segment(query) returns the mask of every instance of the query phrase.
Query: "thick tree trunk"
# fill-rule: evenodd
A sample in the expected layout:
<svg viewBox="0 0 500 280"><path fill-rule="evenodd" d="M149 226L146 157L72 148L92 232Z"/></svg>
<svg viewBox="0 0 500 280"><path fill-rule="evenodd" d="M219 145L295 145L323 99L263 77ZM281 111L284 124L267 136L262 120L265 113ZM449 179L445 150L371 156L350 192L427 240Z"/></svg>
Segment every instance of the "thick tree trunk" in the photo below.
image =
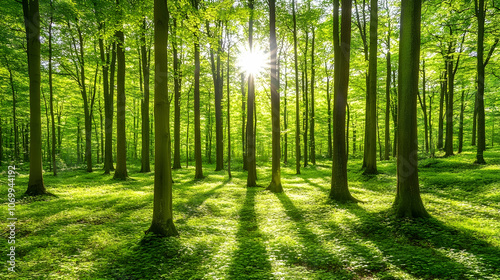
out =
<svg viewBox="0 0 500 280"><path fill-rule="evenodd" d="M333 27L334 47L335 60L336 66L334 70L334 116L333 129L335 134L333 138L333 154L332 171L331 188L329 196L331 199L339 201L358 201L350 193L348 188L347 171L347 163L345 139L345 120L347 99L349 76L351 29L351 13L352 1L348 0L342 0L342 16L340 42L339 41L339 0L334 0L334 23Z"/></svg>
<svg viewBox="0 0 500 280"><path fill-rule="evenodd" d="M41 79L40 74L40 23L39 4L38 0L22 0L26 34L27 46L29 82L30 102L30 140L29 171L29 180L27 189L25 195L33 196L47 194L43 181L42 153L40 95L40 83Z"/></svg>
<svg viewBox="0 0 500 280"><path fill-rule="evenodd" d="M281 183L280 158L281 153L280 148L280 103L278 74L277 61L277 46L276 37L275 0L269 0L270 36L270 53L271 59L270 63L271 71L271 96L272 118L272 173L271 182L267 188L270 192L278 193L283 191Z"/></svg>
<svg viewBox="0 0 500 280"><path fill-rule="evenodd" d="M397 192L394 204L397 217L406 217L410 218L425 217L429 216L425 209L420 196L418 172L418 160L417 153L418 149L417 136L417 99L419 76L420 40L421 1L402 0L401 17L399 73L398 120L398 139L397 176Z"/></svg>
<svg viewBox="0 0 500 280"><path fill-rule="evenodd" d="M256 181L256 169L255 146L255 138L253 121L254 115L255 98L254 79L253 73L249 73L248 78L248 84L247 117L247 166L248 170L247 183L247 187L253 187L257 186ZM253 0L249 0L248 5L250 9L249 28L249 49L251 53L253 50L253 30L254 2Z"/></svg>
<svg viewBox="0 0 500 280"><path fill-rule="evenodd" d="M128 177L126 161L127 154L126 145L126 134L125 117L126 109L125 80L125 58L124 37L123 30L116 31L118 41L117 44L117 111L117 151L116 169L114 175L114 179L124 180Z"/></svg>
<svg viewBox="0 0 500 280"><path fill-rule="evenodd" d="M378 24L378 5L377 0L370 0L370 42L369 61L368 84L366 106L367 110L366 115L365 128L366 132L365 145L366 150L365 151L366 167L363 174L376 174L378 173L376 161L377 161L376 157L377 117L377 45L378 30L377 32Z"/></svg>
<svg viewBox="0 0 500 280"><path fill-rule="evenodd" d="M295 112L296 118L295 145L295 152L296 170L296 174L300 174L300 156L301 158L300 151L300 116L299 112L300 108L299 101L299 89L298 66L297 42L297 28L296 17L295 4L295 0L292 0L293 20L293 25L294 47L294 56L295 74L296 96L295 104L296 109Z"/></svg>
<svg viewBox="0 0 500 280"><path fill-rule="evenodd" d="M168 53L167 47L168 41L168 27L169 17L166 0L154 0L154 40L155 62L155 85L154 114L155 136L155 169L154 192L153 221L146 234L150 232L162 236L176 236L178 233L173 222L172 199L172 184L171 161L170 138L170 120L169 115L170 111L168 91L168 63L167 65Z"/></svg>

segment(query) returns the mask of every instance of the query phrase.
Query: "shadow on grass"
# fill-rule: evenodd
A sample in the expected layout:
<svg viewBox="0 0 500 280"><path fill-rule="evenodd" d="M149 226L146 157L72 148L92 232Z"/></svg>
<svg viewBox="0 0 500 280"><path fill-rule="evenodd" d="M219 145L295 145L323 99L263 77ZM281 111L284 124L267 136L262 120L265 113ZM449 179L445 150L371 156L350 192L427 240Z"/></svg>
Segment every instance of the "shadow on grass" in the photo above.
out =
<svg viewBox="0 0 500 280"><path fill-rule="evenodd" d="M359 219L359 223L355 224L354 232L364 240L374 243L391 266L395 266L409 274L419 278L428 279L487 279L488 275L492 279L498 279L500 270L500 249L476 237L469 232L451 227L434 218L426 219L406 220L396 219L392 210L387 210L375 213L369 213L359 205L351 204L343 206ZM475 266L481 269L471 269Z"/></svg>
<svg viewBox="0 0 500 280"><path fill-rule="evenodd" d="M255 210L255 199L256 193L261 189L257 188L247 188L245 200L243 205L239 212L239 226L236 235L236 239L238 247L234 254L228 271L229 279L273 279L271 272L272 267L269 261L269 257L267 253L265 244L263 242L264 237L258 228L257 217Z"/></svg>
<svg viewBox="0 0 500 280"><path fill-rule="evenodd" d="M300 240L301 244L305 246L304 258L300 260L295 260L289 265L302 266L309 270L319 271L318 270L331 273L340 279L352 278L355 275L350 272L342 269L343 267L342 261L336 256L324 248L321 241L312 231L308 229L304 220L304 216L285 193L278 193L280 194L275 194L285 209L285 213L291 220L295 222Z"/></svg>
<svg viewBox="0 0 500 280"><path fill-rule="evenodd" d="M108 259L108 262L101 266L94 269L95 273L88 275L89 279L203 279L206 270L202 269L203 260L210 257L213 253L213 249L208 243L200 242L193 246L186 246L181 242L179 238L173 237L162 238L151 234L145 236L138 242L128 249L125 254L118 254L113 258Z"/></svg>

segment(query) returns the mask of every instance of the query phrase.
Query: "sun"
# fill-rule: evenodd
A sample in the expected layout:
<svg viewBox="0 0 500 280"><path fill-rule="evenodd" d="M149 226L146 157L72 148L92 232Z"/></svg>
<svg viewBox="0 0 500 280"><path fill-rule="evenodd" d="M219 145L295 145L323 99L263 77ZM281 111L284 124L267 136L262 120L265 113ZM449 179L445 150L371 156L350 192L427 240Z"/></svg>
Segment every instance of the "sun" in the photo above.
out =
<svg viewBox="0 0 500 280"><path fill-rule="evenodd" d="M245 50L241 52L237 62L238 66L245 72L249 75L253 75L255 76L265 71L266 67L268 63L268 57L262 50L255 47L253 51Z"/></svg>

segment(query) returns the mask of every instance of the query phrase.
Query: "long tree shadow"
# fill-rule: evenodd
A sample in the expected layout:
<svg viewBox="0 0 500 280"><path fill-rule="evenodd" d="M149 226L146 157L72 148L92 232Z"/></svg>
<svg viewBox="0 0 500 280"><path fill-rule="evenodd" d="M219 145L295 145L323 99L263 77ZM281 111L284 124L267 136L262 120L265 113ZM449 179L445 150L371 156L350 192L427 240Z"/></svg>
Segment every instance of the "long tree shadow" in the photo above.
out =
<svg viewBox="0 0 500 280"><path fill-rule="evenodd" d="M498 279L500 271L500 249L476 237L468 231L451 227L434 218L426 219L406 220L396 219L392 209L374 213L368 212L363 208L357 205L348 205L344 208L356 216L359 220L354 230L360 237L374 243L383 254L390 265L398 267L407 273L419 278L432 279L489 279Z"/></svg>
<svg viewBox="0 0 500 280"><path fill-rule="evenodd" d="M234 253L229 269L229 279L272 279L271 269L272 269L266 247L263 243L264 236L260 231L258 226L257 217L255 210L255 198L258 188L246 188L246 195L244 203L239 212L239 227L235 237L238 245L238 249Z"/></svg>
<svg viewBox="0 0 500 280"><path fill-rule="evenodd" d="M216 195L217 191L227 185L231 181L228 179L205 192L198 192L191 196L187 202L174 204L173 210L178 213L184 213L183 218L176 221L177 223L186 224L187 220L194 216L200 215L199 207L209 198Z"/></svg>
<svg viewBox="0 0 500 280"><path fill-rule="evenodd" d="M294 258L292 261L292 265L302 266L310 270L323 271L330 273L339 279L350 279L355 275L351 272L343 269L343 263L341 259L324 248L320 239L312 231L308 229L303 215L286 194L287 193L278 193L280 194L275 194L285 209L286 215L294 222L297 229L301 244L304 245L305 250L304 255L300 258Z"/></svg>
<svg viewBox="0 0 500 280"><path fill-rule="evenodd" d="M176 237L161 238L154 235L145 235L142 239L124 254L117 254L115 259L109 259L107 263L101 267L97 267L91 275L86 275L82 278L95 279L174 279L202 279L206 271L202 268L203 260L210 257L214 252L214 248L208 243L199 242L194 246L187 247Z"/></svg>

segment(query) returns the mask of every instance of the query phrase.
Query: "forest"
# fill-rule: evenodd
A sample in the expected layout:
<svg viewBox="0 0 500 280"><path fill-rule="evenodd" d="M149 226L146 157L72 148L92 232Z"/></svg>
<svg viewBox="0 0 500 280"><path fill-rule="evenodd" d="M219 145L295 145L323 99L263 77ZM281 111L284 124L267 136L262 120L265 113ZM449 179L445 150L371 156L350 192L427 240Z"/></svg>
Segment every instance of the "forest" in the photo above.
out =
<svg viewBox="0 0 500 280"><path fill-rule="evenodd" d="M500 133L496 133L500 124L500 0L243 0L6 0L0 6L0 146L2 267L0 279L500 279Z"/></svg>

